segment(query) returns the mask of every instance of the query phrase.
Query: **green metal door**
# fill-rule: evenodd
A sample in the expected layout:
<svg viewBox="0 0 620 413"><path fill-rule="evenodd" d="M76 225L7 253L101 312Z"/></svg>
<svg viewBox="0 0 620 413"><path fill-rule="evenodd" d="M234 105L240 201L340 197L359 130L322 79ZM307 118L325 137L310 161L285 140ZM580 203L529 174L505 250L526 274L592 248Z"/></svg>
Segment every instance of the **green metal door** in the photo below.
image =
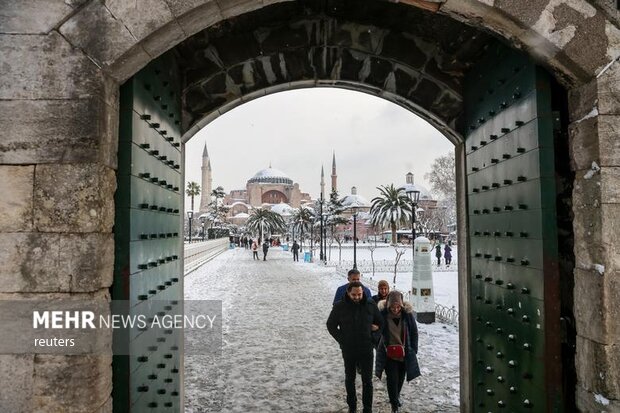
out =
<svg viewBox="0 0 620 413"><path fill-rule="evenodd" d="M544 70L519 53L502 47L490 49L468 76L464 88L468 216L471 343L470 341L472 408L478 412L562 412L560 317L560 300L555 195L553 127L550 78Z"/></svg>
<svg viewBox="0 0 620 413"><path fill-rule="evenodd" d="M182 314L182 246L181 215L183 187L181 171L180 116L180 97L174 59L170 56L163 56L150 64L121 87L119 148L118 155L118 186L116 195L115 240L115 269L112 298L125 302L124 312L131 315L144 314L151 315ZM114 333L114 349L121 349L125 355L115 355L113 365L113 400L115 412L180 412L182 334L175 330L157 330L136 328L127 333Z"/></svg>

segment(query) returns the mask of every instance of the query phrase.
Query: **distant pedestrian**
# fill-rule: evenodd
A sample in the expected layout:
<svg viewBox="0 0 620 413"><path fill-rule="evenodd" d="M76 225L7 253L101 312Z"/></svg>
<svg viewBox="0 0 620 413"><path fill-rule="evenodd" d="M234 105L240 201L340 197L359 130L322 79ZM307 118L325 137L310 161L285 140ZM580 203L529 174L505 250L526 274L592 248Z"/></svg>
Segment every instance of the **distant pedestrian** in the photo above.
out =
<svg viewBox="0 0 620 413"><path fill-rule="evenodd" d="M435 251L436 249L435 255L437 259L437 266L439 267L441 262L441 258L442 254L441 250L441 246L438 242L436 246L435 247Z"/></svg>
<svg viewBox="0 0 620 413"><path fill-rule="evenodd" d="M348 270L347 278L348 282L345 284L340 286L337 290L334 297L333 304L334 305L340 301L346 296L346 292L349 285L354 282L360 282L361 274L359 270L355 269ZM370 300L372 296L372 294L369 289L365 286L363 286L363 291L366 297Z"/></svg>
<svg viewBox="0 0 620 413"><path fill-rule="evenodd" d="M266 261L266 257L269 249L270 244L268 240L265 240L262 245L263 256L263 260Z"/></svg>
<svg viewBox="0 0 620 413"><path fill-rule="evenodd" d="M377 304L385 321L377 351L375 365L375 374L380 380L384 370L386 374L386 382L392 413L398 413L401 405L400 394L405 378L408 382L421 375L417 358L418 344L418 331L411 304L403 300L402 292L396 291L391 291L386 299Z"/></svg>
<svg viewBox="0 0 620 413"><path fill-rule="evenodd" d="M292 246L291 250L293 254L293 260L295 261L299 261L299 251L300 247L296 240L294 240Z"/></svg>
<svg viewBox="0 0 620 413"><path fill-rule="evenodd" d="M253 259L255 260L259 260L258 251L258 240L254 240L253 239L251 248L253 253Z"/></svg>
<svg viewBox="0 0 620 413"><path fill-rule="evenodd" d="M349 413L357 412L357 401L355 385L356 373L356 366L359 366L362 379L362 391L363 413L372 413L373 392L372 373L373 351L373 332L381 330L384 323L383 319L377 307L368 296L364 295L364 287L359 281L348 284L345 297L333 307L326 324L329 332L339 344L344 362L345 372L345 384Z"/></svg>
<svg viewBox="0 0 620 413"><path fill-rule="evenodd" d="M387 299L387 298L389 291L389 283L385 280L380 280L378 284L378 294L373 296L372 297L372 298L375 303L379 303L379 301Z"/></svg>
<svg viewBox="0 0 620 413"><path fill-rule="evenodd" d="M452 257L451 253L451 249L452 250L450 246L446 244L444 248L444 255L446 266L450 266Z"/></svg>

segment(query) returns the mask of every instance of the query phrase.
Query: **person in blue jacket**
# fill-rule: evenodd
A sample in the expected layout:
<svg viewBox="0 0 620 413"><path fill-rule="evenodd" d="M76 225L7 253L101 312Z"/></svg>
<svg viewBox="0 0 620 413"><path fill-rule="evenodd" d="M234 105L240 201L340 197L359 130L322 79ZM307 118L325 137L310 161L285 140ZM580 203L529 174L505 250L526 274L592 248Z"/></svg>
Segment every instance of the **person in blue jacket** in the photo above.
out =
<svg viewBox="0 0 620 413"><path fill-rule="evenodd" d="M398 413L401 405L400 394L405 378L410 381L421 375L417 357L418 345L418 331L412 305L403 301L402 293L398 291L393 291L388 294L388 298L379 302L378 307L385 321L383 325L381 337L377 347L375 365L375 375L380 378L384 370L386 374L386 384L393 413Z"/></svg>
<svg viewBox="0 0 620 413"><path fill-rule="evenodd" d="M336 292L334 297L333 304L334 305L343 299L346 294L347 288L351 283L356 282L360 282L361 274L359 270L355 269L350 269L347 276L348 283L345 284L339 287ZM363 286L363 290L364 294L369 300L372 298L372 294L370 290L365 286Z"/></svg>

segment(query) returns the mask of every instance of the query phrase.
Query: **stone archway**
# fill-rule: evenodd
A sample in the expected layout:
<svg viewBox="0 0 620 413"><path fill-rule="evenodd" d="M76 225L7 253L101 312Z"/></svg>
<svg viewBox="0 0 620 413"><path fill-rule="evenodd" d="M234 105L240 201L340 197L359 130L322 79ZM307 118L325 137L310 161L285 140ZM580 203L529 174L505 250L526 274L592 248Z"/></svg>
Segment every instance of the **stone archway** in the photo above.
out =
<svg viewBox="0 0 620 413"><path fill-rule="evenodd" d="M285 194L280 191L276 190L271 190L267 191L261 195L261 202L264 203L273 204L285 203L289 202Z"/></svg>
<svg viewBox="0 0 620 413"><path fill-rule="evenodd" d="M117 146L118 86L156 56L198 31L276 2L229 1L188 3L162 0L152 2L147 11L132 4L91 1L74 6L62 4L33 12L21 1L8 5L0 42L7 67L0 83L0 96L4 117L0 122L6 134L0 157L10 188L0 207L6 213L0 222L5 255L3 296L7 299L22 299L33 292L43 297L58 294L84 295L105 302L111 279L113 260L112 218ZM526 10L512 2L470 0L437 2L410 0L399 7L421 8L490 31L530 54L552 71L569 91L571 168L575 175L572 198L573 226L575 237L575 311L577 335L577 406L582 410L593 410L596 405L595 394L603 394L614 408L620 396L616 349L620 339L615 316L618 312L617 251L614 240L620 215L617 196L619 152L615 135L619 122L618 12L602 1L532 1ZM28 411L37 406L50 411L69 406L81 406L88 411L110 408L111 367L107 362L87 357L4 356L2 364L11 367L2 399L9 411ZM56 268L69 268L74 277L68 281L56 277ZM56 378L63 376L70 391L54 391ZM77 366L89 371L88 377L74 375ZM391 91L378 88L371 91L389 98ZM32 267L33 252L45 266ZM336 9L347 2L328 2ZM243 96L231 96L226 102L241 100ZM213 113L223 113L227 106L221 106ZM450 124L433 119L439 127ZM310 78L305 86L318 85Z"/></svg>

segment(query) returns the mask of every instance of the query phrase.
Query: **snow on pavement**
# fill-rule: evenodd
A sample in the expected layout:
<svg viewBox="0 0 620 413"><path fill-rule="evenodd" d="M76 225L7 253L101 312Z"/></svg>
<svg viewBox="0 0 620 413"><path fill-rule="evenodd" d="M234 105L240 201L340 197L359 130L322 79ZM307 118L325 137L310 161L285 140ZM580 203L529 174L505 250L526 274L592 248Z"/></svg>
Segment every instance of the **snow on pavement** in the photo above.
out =
<svg viewBox="0 0 620 413"><path fill-rule="evenodd" d="M347 280L333 273L334 269L301 262L293 263L290 253L271 247L266 261L253 261L249 251L243 249L229 250L185 277L185 300L222 300L223 334L222 357L185 355L185 409L186 413L229 412L346 412L343 363L338 345L328 333L325 325L335 290ZM438 323L432 325L420 325L419 354L422 376L404 386L401 396L404 412L459 412L458 329ZM374 412L390 412L384 377L382 382L374 378ZM357 388L361 393L361 382L358 375Z"/></svg>

